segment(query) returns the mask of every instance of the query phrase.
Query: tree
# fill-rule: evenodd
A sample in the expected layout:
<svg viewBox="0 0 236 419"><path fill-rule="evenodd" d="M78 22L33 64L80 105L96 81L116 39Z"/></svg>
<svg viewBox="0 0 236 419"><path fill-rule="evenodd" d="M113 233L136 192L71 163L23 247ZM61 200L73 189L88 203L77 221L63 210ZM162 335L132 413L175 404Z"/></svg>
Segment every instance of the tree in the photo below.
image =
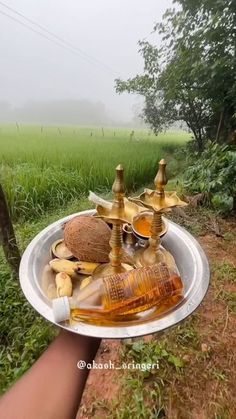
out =
<svg viewBox="0 0 236 419"><path fill-rule="evenodd" d="M14 273L18 275L19 268L20 262L20 253L18 248L16 239L7 203L5 195L2 188L0 183L0 246L2 243L3 250L6 258Z"/></svg>
<svg viewBox="0 0 236 419"><path fill-rule="evenodd" d="M161 46L157 47L146 41L139 42L140 50L144 60L144 73L126 81L116 79L116 89L118 93L127 92L141 94L145 99L143 114L144 119L152 128L156 134L176 121L184 121L192 132L196 141L199 151L203 150L205 141L209 139L224 142L230 139L236 127L235 109L236 87L236 60L235 56L236 44L236 5L235 0L175 0L180 6L180 10L168 9L162 18L162 22L155 25L154 31L161 40Z"/></svg>

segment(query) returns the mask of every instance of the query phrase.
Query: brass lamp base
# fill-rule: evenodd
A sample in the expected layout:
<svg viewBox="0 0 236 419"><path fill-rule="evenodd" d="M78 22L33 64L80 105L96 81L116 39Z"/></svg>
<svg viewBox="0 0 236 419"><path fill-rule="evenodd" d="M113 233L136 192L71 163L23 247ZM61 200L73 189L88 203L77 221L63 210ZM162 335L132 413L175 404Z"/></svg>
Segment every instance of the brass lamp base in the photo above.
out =
<svg viewBox="0 0 236 419"><path fill-rule="evenodd" d="M161 246L160 246L155 253L153 250L151 247L141 249L136 252L135 257L135 266L138 267L153 266L151 265L157 264L163 262L171 269L172 268L176 271L177 268L173 256L166 250Z"/></svg>
<svg viewBox="0 0 236 419"><path fill-rule="evenodd" d="M105 263L107 264L102 264L98 266L95 270L92 275L92 278L95 279L108 276L111 275L123 273L133 269L133 266L130 265L125 263L122 263L118 266L113 266L109 263Z"/></svg>

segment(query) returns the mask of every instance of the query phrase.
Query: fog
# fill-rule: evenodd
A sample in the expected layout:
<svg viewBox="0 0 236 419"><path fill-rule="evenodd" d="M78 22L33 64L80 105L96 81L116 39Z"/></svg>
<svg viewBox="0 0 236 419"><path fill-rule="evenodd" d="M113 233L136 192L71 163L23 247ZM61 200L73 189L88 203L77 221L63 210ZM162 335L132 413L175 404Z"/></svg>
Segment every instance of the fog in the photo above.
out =
<svg viewBox="0 0 236 419"><path fill-rule="evenodd" d="M142 72L143 62L138 52L138 40L145 39L156 42L156 35L151 34L154 23L161 20L161 16L172 3L171 0L60 0L5 0L0 2L0 78L1 82L0 95L0 121L16 121L33 123L114 124L125 124L135 120L135 109L140 109L141 97L125 94L117 95L114 87L114 79L120 77L125 79ZM9 7L56 35L60 40L31 23L4 6Z"/></svg>

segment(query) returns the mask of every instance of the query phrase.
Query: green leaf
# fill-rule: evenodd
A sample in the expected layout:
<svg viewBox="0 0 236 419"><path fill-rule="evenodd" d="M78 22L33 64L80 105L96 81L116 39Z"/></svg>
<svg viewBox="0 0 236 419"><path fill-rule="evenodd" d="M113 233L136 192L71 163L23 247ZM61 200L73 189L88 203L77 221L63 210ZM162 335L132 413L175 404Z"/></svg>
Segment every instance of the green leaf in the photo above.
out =
<svg viewBox="0 0 236 419"><path fill-rule="evenodd" d="M184 361L182 359L171 354L170 356L169 354L168 361L176 367L174 368L182 368L184 365Z"/></svg>

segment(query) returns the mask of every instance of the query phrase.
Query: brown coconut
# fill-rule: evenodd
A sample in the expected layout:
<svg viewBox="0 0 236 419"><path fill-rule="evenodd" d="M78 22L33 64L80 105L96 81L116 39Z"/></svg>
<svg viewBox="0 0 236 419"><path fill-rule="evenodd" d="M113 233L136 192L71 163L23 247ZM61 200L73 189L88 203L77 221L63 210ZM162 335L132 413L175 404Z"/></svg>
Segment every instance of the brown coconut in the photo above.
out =
<svg viewBox="0 0 236 419"><path fill-rule="evenodd" d="M64 239L67 247L75 257L82 261L101 263L109 262L109 253L111 249L109 243L111 235L111 231L107 224L101 219L90 216L81 215L73 218L73 219L66 223L64 230Z"/></svg>

